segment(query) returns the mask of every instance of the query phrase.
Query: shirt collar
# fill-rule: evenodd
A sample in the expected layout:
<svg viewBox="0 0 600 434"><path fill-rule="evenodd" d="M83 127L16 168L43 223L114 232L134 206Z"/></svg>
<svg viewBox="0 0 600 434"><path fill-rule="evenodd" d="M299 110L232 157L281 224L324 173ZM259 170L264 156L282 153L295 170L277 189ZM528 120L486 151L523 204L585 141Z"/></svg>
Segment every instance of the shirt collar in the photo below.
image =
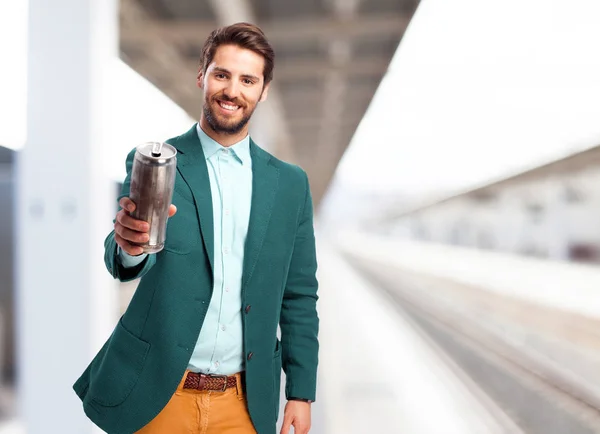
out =
<svg viewBox="0 0 600 434"><path fill-rule="evenodd" d="M199 139L206 159L209 159L219 151L225 147L218 143L204 132L198 122L196 126ZM251 161L250 158L250 139L248 134L242 140L228 147L227 147L233 154L240 161L242 165L246 164Z"/></svg>

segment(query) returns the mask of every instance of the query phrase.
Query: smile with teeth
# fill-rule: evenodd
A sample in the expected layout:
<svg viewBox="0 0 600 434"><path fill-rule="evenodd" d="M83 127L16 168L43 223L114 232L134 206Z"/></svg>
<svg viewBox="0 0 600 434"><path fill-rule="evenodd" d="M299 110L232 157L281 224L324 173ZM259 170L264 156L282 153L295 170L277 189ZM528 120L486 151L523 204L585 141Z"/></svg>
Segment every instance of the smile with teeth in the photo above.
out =
<svg viewBox="0 0 600 434"><path fill-rule="evenodd" d="M219 106L224 109L232 112L237 110L238 108L239 110L239 106L234 104L228 103L222 101L218 101Z"/></svg>

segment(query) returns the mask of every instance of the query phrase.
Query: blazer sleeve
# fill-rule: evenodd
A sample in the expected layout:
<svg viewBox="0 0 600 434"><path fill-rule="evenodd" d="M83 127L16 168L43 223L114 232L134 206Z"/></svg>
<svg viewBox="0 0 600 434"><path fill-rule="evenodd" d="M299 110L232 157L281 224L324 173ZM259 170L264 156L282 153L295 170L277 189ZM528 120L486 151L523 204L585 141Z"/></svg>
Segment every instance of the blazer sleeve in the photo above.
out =
<svg viewBox="0 0 600 434"><path fill-rule="evenodd" d="M313 207L307 175L303 172L305 184L305 194L304 203L301 208L288 275L283 297L280 321L283 368L286 374L286 398L299 398L314 401L316 393L317 370L319 345L318 340L319 318L316 310L318 283L316 276L317 266L315 240L313 222Z"/></svg>
<svg viewBox="0 0 600 434"><path fill-rule="evenodd" d="M122 282L126 282L140 278L148 272L156 262L156 255L150 254L140 263L132 267L126 267L121 263L120 256L118 252L118 245L115 240L115 233L114 230L109 233L104 242L105 252L104 258L107 269L112 276ZM117 203L123 197L129 197L131 173L135 152L134 148L128 155L126 161L126 176L120 194L117 199Z"/></svg>

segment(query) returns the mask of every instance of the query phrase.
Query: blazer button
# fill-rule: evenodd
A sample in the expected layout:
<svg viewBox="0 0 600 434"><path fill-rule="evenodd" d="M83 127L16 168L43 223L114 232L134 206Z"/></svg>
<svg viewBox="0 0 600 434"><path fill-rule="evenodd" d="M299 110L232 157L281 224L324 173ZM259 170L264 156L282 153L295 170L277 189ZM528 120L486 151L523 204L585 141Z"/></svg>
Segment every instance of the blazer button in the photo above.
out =
<svg viewBox="0 0 600 434"><path fill-rule="evenodd" d="M247 314L249 313L251 309L251 305L247 305L247 307L245 309L245 313Z"/></svg>
<svg viewBox="0 0 600 434"><path fill-rule="evenodd" d="M251 360L253 356L253 352L250 352L247 357L248 360Z"/></svg>

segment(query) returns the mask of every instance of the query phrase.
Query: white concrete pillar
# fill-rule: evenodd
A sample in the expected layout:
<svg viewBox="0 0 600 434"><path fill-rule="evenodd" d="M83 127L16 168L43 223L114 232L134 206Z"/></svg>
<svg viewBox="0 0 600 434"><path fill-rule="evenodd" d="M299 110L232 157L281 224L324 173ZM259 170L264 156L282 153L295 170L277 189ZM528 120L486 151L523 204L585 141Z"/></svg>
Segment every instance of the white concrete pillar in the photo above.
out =
<svg viewBox="0 0 600 434"><path fill-rule="evenodd" d="M566 190L564 185L560 181L556 180L552 182L548 182L546 219L548 220L546 232L548 247L548 255L549 259L565 261L569 259L569 235L567 213Z"/></svg>
<svg viewBox="0 0 600 434"><path fill-rule="evenodd" d="M114 188L106 175L104 160L113 157L105 151L102 99L106 93L106 71L118 48L117 0L29 0L28 43L28 76L27 141L17 163L17 190L16 213L17 239L17 326L18 354L17 364L19 416L28 434L82 434L100 431L85 417L80 402L71 387L111 331L116 319L116 287L103 264L103 240L111 228L115 211Z"/></svg>

